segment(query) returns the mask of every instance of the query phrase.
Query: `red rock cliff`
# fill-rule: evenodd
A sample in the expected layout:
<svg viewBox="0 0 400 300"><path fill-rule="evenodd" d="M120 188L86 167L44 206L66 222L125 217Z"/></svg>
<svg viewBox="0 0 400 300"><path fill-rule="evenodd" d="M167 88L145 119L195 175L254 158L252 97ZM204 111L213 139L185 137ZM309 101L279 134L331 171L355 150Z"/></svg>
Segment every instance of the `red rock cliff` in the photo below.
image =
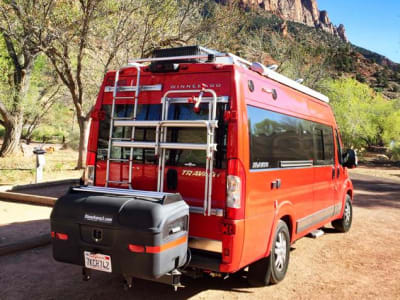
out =
<svg viewBox="0 0 400 300"><path fill-rule="evenodd" d="M245 6L256 8L255 7L274 13L282 18L282 19L295 22L302 23L309 26L319 28L338 37L347 42L348 40L345 33L345 29L342 24L338 27L334 26L330 20L326 11L319 11L316 0L241 0L241 3Z"/></svg>

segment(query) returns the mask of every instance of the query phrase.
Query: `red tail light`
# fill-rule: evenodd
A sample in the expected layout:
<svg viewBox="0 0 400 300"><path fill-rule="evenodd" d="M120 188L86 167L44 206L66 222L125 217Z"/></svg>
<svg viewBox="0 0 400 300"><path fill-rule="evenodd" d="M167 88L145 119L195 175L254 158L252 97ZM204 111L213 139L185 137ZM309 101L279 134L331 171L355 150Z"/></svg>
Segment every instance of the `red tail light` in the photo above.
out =
<svg viewBox="0 0 400 300"><path fill-rule="evenodd" d="M137 253L143 253L145 252L145 248L144 246L129 244L128 247L129 251Z"/></svg>
<svg viewBox="0 0 400 300"><path fill-rule="evenodd" d="M244 207L245 191L246 177L245 170L242 163L237 159L230 159L228 162L227 190L226 216L229 219L240 219L244 218Z"/></svg>
<svg viewBox="0 0 400 300"><path fill-rule="evenodd" d="M68 238L69 238L67 234L55 232L53 230L51 233L51 237L56 239L63 240L68 240Z"/></svg>

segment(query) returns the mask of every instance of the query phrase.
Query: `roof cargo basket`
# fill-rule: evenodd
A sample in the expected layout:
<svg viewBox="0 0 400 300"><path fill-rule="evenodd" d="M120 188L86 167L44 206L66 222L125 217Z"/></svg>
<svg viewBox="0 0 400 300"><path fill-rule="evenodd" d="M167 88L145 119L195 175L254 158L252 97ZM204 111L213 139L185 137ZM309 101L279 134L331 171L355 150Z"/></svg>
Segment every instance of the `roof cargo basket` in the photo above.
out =
<svg viewBox="0 0 400 300"><path fill-rule="evenodd" d="M156 58L176 57L176 59L165 61L157 62L160 63L187 63L211 62L215 60L215 56L219 53L216 51L212 50L199 46L187 46L183 47L180 47L164 49L157 49L153 51L152 56Z"/></svg>

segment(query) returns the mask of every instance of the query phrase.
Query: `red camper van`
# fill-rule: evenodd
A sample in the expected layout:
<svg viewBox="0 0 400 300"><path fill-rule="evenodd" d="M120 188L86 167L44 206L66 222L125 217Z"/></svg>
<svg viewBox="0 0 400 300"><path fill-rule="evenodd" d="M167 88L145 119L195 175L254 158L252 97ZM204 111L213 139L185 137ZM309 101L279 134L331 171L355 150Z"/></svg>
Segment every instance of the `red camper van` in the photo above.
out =
<svg viewBox="0 0 400 300"><path fill-rule="evenodd" d="M57 201L51 216L53 255L56 260L83 266L83 279L88 280L92 269L123 275L129 288L134 277L171 284L176 288L180 283L181 274L200 274L226 275L246 269L250 284L263 285L280 282L284 277L289 263L290 244L330 222L340 232L347 232L351 226L353 187L346 170L357 165L354 150L343 151L337 126L327 97L258 63L251 63L234 55L194 46L155 50L152 58L133 60L120 70L107 72L102 84L92 116L84 184L73 188Z"/></svg>

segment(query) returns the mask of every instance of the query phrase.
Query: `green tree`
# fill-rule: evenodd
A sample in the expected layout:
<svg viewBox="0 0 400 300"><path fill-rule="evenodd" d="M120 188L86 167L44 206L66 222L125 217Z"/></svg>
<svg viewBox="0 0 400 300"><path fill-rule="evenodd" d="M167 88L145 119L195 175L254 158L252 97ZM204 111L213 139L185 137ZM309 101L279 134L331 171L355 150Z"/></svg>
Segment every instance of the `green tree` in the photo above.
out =
<svg viewBox="0 0 400 300"><path fill-rule="evenodd" d="M0 156L7 156L20 151L19 147L23 124L24 108L24 104L30 85L31 76L35 60L41 50L32 42L30 32L19 26L19 24L14 22L18 15L22 17L36 12L34 6L30 12L20 10L15 1L1 1L0 6L0 62L2 74L1 82L2 88L2 93L0 97L0 107L1 123L5 128L5 133L2 146L0 150ZM26 3L32 4L30 0Z"/></svg>
<svg viewBox="0 0 400 300"><path fill-rule="evenodd" d="M400 136L400 119L399 102L387 100L381 94L374 92L368 85L363 84L352 78L342 78L335 80L329 80L324 82L324 93L329 96L331 103L344 143L349 147L361 148L374 145L379 146L388 146L391 141L399 140Z"/></svg>
<svg viewBox="0 0 400 300"><path fill-rule="evenodd" d="M368 86L350 78L344 78L336 80L329 80L325 82L323 89L324 93L330 98L331 104L344 142L347 147L360 148L371 145L376 137L378 130L376 124L372 121L374 117L374 109L371 104L374 102L373 93Z"/></svg>

